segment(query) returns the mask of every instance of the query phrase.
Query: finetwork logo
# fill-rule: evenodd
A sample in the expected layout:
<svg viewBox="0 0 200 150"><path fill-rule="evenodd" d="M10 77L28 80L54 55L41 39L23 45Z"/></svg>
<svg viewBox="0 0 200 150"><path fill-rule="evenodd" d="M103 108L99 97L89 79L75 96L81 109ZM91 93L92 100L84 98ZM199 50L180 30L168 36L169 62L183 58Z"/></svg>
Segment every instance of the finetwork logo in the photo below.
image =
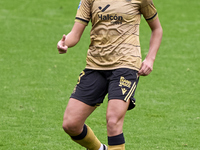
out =
<svg viewBox="0 0 200 150"><path fill-rule="evenodd" d="M122 24L123 17L121 16L116 15L118 14L113 15L109 14L104 15L100 14L98 14L99 19L105 21L110 20L112 24ZM100 11L101 9L101 12L105 12L110 6L110 4L106 5L103 9L101 6L98 7Z"/></svg>

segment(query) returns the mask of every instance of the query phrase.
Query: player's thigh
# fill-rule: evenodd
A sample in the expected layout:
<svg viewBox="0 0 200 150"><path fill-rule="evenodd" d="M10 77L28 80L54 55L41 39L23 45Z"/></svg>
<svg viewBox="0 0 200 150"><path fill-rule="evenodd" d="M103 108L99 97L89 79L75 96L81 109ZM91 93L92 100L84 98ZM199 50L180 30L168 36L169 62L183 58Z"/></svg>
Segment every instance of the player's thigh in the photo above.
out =
<svg viewBox="0 0 200 150"><path fill-rule="evenodd" d="M123 124L125 116L126 113L129 105L129 102L126 102L122 100L118 99L112 99L110 100L109 100L108 104L107 111L106 115L107 123L108 136L114 136L122 133Z"/></svg>
<svg viewBox="0 0 200 150"><path fill-rule="evenodd" d="M83 126L85 121L90 114L94 111L96 107L93 107L86 104L78 100L71 98L70 99L67 106L64 114L63 123L63 127L70 128L72 131L73 129L73 128L77 130L80 129L81 130ZM78 129L76 129L77 127Z"/></svg>
<svg viewBox="0 0 200 150"><path fill-rule="evenodd" d="M84 122L87 117L94 111L96 107L90 106L78 100L71 98L70 99L66 108L64 115L64 120L66 120L72 122L78 123L79 122Z"/></svg>
<svg viewBox="0 0 200 150"><path fill-rule="evenodd" d="M107 120L112 118L116 122L122 119L122 121L127 111L128 105L129 107L129 102L126 102L119 99L112 99L110 100L109 100L107 108L107 112L106 114Z"/></svg>

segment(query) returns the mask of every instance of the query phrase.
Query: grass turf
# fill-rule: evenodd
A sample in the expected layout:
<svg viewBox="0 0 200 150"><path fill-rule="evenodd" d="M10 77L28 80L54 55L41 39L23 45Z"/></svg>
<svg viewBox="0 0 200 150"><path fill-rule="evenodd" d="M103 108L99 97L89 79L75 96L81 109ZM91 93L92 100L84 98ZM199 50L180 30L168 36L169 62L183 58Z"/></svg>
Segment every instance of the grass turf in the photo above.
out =
<svg viewBox="0 0 200 150"><path fill-rule="evenodd" d="M56 0L49 1L45 0L40 1L38 0L30 1L24 0L12 1L0 1L0 108L0 149L5 150L50 150L65 149L70 150L85 149L72 142L62 129L62 117L69 97L76 83L78 75L85 66L85 59L88 46L90 41L89 36L90 26L87 27L80 42L77 46L69 50L67 55L59 55L56 49L56 44L63 34L69 32L73 26L75 13L79 3L79 0L72 1ZM162 44L157 56L154 67L154 71L147 77L141 77L136 93L137 106L134 110L127 112L124 125L124 132L126 140L126 149L131 150L137 149L142 150L164 149L167 150L198 150L200 146L200 117L199 112L200 98L200 73L199 34L200 16L197 15L200 4L198 0L190 1L182 0L172 1L174 0L163 1L153 0L157 8L164 32ZM105 113L106 112L107 98L105 102L91 115L87 121L96 134L103 143L107 143ZM140 30L143 59L147 53L150 35L150 31L143 18Z"/></svg>

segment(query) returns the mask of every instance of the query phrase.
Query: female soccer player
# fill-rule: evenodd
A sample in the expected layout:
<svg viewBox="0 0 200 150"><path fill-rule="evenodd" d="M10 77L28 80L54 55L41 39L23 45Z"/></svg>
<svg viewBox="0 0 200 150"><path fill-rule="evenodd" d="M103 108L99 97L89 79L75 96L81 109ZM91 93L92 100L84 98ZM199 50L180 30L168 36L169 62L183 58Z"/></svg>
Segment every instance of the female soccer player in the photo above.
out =
<svg viewBox="0 0 200 150"><path fill-rule="evenodd" d="M57 47L60 54L63 54L67 52L68 48L75 46L79 41L83 32L89 21L92 21L92 27L90 35L91 41L88 51L86 61L87 63L85 69L80 73L79 80L70 98L64 114L63 127L64 130L73 140L89 150L125 150L125 142L123 134L123 124L126 111L134 108L135 104L134 94L138 81L138 76L145 76L151 73L154 61L162 39L162 29L157 12L152 0L81 0L78 8L74 25L70 33L66 35L63 35L62 39L58 42ZM106 116L107 124L108 147L100 142L88 125L85 125L85 121L90 114L102 103L106 94L108 94L108 103ZM142 62L139 38L139 28L141 16L142 14L147 22L152 32L150 40L149 52L143 62Z"/></svg>

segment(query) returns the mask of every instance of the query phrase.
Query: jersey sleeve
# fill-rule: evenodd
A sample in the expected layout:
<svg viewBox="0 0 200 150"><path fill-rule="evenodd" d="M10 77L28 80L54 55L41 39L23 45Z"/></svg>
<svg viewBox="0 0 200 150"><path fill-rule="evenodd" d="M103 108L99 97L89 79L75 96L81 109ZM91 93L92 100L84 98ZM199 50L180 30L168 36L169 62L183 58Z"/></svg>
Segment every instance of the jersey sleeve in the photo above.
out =
<svg viewBox="0 0 200 150"><path fill-rule="evenodd" d="M154 5L152 0L142 0L140 12L141 12L146 20L146 21L150 22L148 21L152 21L156 19L158 15L157 12L157 11Z"/></svg>
<svg viewBox="0 0 200 150"><path fill-rule="evenodd" d="M90 0L81 0L79 4L75 20L75 22L79 22L85 25L87 25L89 22L91 17L90 13L91 15L90 11L91 13L91 4Z"/></svg>

